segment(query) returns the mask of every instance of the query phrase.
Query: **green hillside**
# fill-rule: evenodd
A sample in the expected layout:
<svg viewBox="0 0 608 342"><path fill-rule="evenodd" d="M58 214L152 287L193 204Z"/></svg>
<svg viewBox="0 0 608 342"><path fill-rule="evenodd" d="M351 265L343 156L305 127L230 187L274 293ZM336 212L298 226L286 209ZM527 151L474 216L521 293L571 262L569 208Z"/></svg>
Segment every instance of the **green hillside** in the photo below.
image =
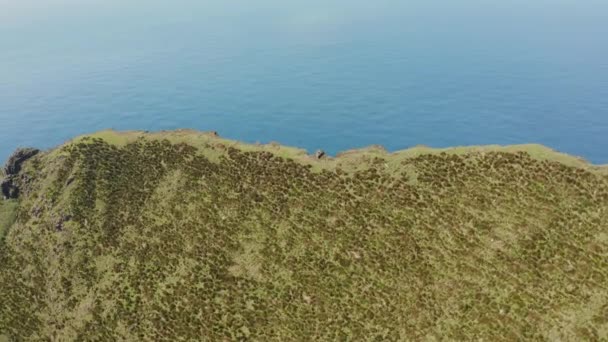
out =
<svg viewBox="0 0 608 342"><path fill-rule="evenodd" d="M106 131L78 138L54 150L38 154L26 161L15 180L20 198L0 203L0 327L0 340L31 341L233 341L329 341L550 340L575 341L608 339L608 170L537 145L473 147L437 150L421 147L389 154L378 146L347 152L335 158L316 159L302 150L274 144L248 145L193 131L151 133Z"/></svg>

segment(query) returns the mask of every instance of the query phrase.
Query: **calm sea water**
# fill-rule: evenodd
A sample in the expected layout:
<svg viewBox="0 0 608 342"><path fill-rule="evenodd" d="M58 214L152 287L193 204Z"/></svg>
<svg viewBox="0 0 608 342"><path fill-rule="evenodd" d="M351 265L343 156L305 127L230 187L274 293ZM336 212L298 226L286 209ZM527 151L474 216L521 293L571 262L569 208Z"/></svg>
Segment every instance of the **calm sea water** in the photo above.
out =
<svg viewBox="0 0 608 342"><path fill-rule="evenodd" d="M452 2L435 0L326 0L260 1L151 0L0 0L0 159L5 159L16 146L52 147L76 135L107 128L153 130L183 128L218 131L222 136L252 142L276 141L313 150L321 148L332 154L347 149L378 143L393 151L420 144L441 147L458 145L538 143L600 163L608 163L608 3L604 0L465 0Z"/></svg>

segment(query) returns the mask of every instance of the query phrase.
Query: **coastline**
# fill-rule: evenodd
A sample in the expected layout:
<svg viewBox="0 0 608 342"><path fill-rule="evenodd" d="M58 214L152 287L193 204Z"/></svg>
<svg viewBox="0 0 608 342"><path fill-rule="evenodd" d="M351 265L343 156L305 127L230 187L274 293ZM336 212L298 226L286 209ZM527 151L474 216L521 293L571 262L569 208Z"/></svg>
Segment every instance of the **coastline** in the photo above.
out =
<svg viewBox="0 0 608 342"><path fill-rule="evenodd" d="M338 166L350 166L354 163L360 163L375 157L386 159L390 164L400 162L404 159L431 154L481 154L493 152L499 152L512 153L525 152L535 159L558 162L568 166L583 168L591 171L608 174L608 164L594 164L581 157L557 151L549 147L539 144L493 145L477 145L440 148L419 145L395 151L387 151L382 145L374 145L341 151L334 156L325 154L323 158L319 159L314 156L314 151L308 151L304 149L275 142L271 142L264 144L255 144L224 138L216 131L201 131L190 129L184 129L153 131L134 130L128 131L119 131L111 129L107 129L96 132L75 137L63 144L49 150L51 153L68 144L76 143L88 137L102 139L107 142L119 146L123 146L140 138L151 139L166 139L173 143L187 143L199 148L224 148L233 147L245 151L266 151L281 157L287 158L322 168L334 169Z"/></svg>

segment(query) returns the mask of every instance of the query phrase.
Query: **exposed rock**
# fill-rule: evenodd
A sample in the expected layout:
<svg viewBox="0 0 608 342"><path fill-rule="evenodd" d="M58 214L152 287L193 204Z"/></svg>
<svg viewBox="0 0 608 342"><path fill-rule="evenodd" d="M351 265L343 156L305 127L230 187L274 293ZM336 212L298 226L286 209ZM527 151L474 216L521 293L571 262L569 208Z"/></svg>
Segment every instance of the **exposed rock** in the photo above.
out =
<svg viewBox="0 0 608 342"><path fill-rule="evenodd" d="M7 176L14 175L18 174L20 172L22 164L29 159L38 154L40 150L32 148L25 148L21 149L17 149L9 158L5 166L4 171Z"/></svg>
<svg viewBox="0 0 608 342"><path fill-rule="evenodd" d="M23 148L15 151L9 158L3 170L5 175L4 179L0 181L0 189L4 199L14 199L18 197L20 192L19 184L27 184L32 180L25 176L20 176L18 175L24 162L41 152L37 149L31 148Z"/></svg>
<svg viewBox="0 0 608 342"><path fill-rule="evenodd" d="M389 153L383 145L374 144L367 147L368 150L373 150L385 153Z"/></svg>
<svg viewBox="0 0 608 342"><path fill-rule="evenodd" d="M5 200L6 199L14 199L18 197L19 193L19 189L17 185L15 184L14 180L15 180L14 176L8 176L8 177L1 181L0 186L2 194Z"/></svg>
<svg viewBox="0 0 608 342"><path fill-rule="evenodd" d="M65 214L60 216L55 225L56 232L57 231L63 231L64 225L64 223L70 221L72 217L71 215Z"/></svg>
<svg viewBox="0 0 608 342"><path fill-rule="evenodd" d="M323 159L321 158L325 157L326 153L322 150L317 150L315 154L315 158L318 159Z"/></svg>

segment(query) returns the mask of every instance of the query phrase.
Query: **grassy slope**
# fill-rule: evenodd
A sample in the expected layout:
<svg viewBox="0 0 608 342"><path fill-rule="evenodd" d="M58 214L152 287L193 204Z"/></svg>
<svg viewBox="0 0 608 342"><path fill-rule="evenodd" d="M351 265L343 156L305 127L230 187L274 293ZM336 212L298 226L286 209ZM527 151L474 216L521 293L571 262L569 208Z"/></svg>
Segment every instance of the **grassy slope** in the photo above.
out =
<svg viewBox="0 0 608 342"><path fill-rule="evenodd" d="M0 241L2 241L6 230L12 225L16 217L16 211L18 205L16 201L0 201Z"/></svg>
<svg viewBox="0 0 608 342"><path fill-rule="evenodd" d="M248 145L190 131L154 133L105 131L75 140L28 163L24 170L37 180L22 199L19 216L0 254L0 330L23 339L82 339L171 340L182 339L333 340L531 339L572 340L608 338L608 178L606 170L537 145L476 147L436 150L420 147L390 154L377 147L348 152L336 158L316 161L302 150L275 145ZM61 218L69 214L73 219L61 224Z"/></svg>

